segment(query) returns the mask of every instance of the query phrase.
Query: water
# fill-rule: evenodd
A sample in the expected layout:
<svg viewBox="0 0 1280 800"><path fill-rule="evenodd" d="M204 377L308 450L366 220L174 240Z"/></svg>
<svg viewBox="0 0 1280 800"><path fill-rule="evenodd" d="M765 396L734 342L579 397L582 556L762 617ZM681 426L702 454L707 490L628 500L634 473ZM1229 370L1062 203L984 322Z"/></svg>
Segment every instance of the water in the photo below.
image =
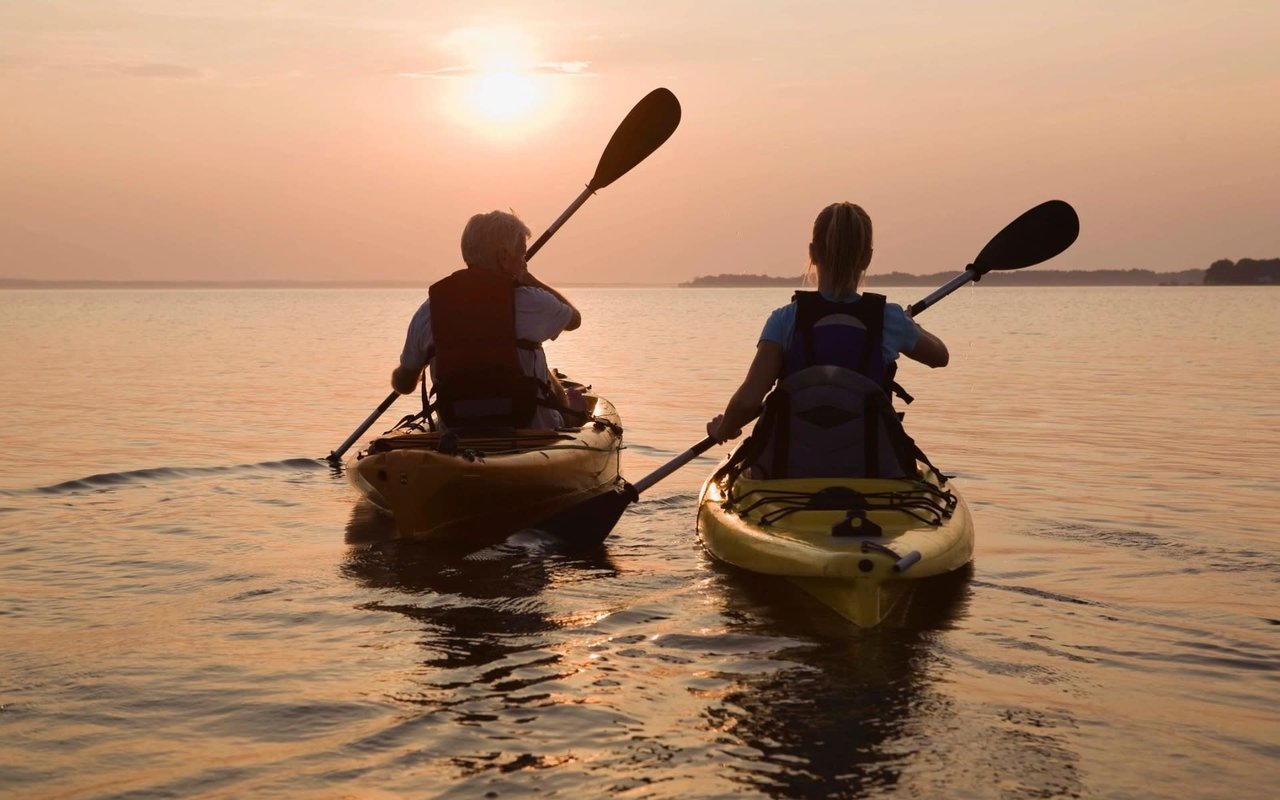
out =
<svg viewBox="0 0 1280 800"><path fill-rule="evenodd" d="M956 293L920 319L950 344L954 363L944 371L906 365L900 379L916 396L907 427L941 467L955 473L975 515L979 535L973 568L934 590L901 628L861 632L789 587L722 568L703 554L693 530L696 490L723 450L662 481L622 521L603 549L586 557L555 556L527 537L461 560L389 540L389 527L321 460L382 398L417 291L38 291L0 293L0 423L8 456L0 471L0 795L18 797L717 797L1271 797L1280 774L1280 550L1273 479L1280 452L1280 291L1208 287L976 289ZM585 326L549 346L551 361L615 401L628 431L623 471L634 480L697 441L743 375L767 310L786 300L787 290L573 289ZM902 303L926 292L889 290Z"/></svg>

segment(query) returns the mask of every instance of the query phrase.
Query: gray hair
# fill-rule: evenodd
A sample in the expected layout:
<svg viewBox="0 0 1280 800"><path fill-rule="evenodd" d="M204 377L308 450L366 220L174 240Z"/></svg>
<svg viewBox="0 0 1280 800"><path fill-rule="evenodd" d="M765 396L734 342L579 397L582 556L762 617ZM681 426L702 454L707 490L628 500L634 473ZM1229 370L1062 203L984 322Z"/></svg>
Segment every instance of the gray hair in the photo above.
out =
<svg viewBox="0 0 1280 800"><path fill-rule="evenodd" d="M461 237L462 258L468 267L491 268L495 266L499 254L503 252L523 253L527 239L531 234L530 229L513 213L494 210L487 213L474 215L467 223Z"/></svg>

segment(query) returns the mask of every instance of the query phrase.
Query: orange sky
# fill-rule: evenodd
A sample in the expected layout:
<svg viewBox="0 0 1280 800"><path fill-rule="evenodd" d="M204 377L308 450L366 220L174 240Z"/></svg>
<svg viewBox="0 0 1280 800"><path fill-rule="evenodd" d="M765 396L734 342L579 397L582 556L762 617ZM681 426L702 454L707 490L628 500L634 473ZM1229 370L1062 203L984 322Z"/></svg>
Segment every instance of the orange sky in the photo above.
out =
<svg viewBox="0 0 1280 800"><path fill-rule="evenodd" d="M864 204L876 222L876 271L932 272L962 267L1000 226L1042 199L1071 201L1082 215L1082 239L1052 267L1186 269L1224 258L1280 257L1280 46L1280 2L845 2L445 3L357 0L5 1L0 14L0 278L432 280L459 266L457 236L470 213L512 207L540 234L582 189L615 125L647 90L666 85L684 104L682 127L651 159L588 202L534 261L534 272L553 282L673 283L701 273L799 274L810 223L823 204L846 199Z"/></svg>

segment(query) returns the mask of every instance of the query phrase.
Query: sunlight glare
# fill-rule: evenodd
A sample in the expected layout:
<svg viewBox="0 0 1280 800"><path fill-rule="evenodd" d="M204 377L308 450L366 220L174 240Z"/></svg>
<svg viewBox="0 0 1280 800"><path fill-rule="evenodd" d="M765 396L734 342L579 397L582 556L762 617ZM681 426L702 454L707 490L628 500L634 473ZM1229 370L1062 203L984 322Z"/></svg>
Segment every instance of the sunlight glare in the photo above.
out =
<svg viewBox="0 0 1280 800"><path fill-rule="evenodd" d="M476 76L469 92L470 107L477 116L491 120L511 122L527 118L539 108L545 98L545 91L533 75L510 71L499 71Z"/></svg>
<svg viewBox="0 0 1280 800"><path fill-rule="evenodd" d="M507 139L523 136L550 123L563 90L558 88L553 77L543 73L539 54L534 42L524 31L510 27L474 27L454 30L443 41L444 48L453 52L463 64L451 90L447 93L446 110L450 117L469 129L486 137Z"/></svg>

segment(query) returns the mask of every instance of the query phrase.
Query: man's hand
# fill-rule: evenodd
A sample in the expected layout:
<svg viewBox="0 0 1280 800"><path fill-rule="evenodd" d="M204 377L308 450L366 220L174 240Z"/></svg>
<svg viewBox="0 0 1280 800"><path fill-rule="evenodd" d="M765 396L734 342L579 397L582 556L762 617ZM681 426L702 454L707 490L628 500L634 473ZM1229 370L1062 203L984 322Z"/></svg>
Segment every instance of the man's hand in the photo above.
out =
<svg viewBox="0 0 1280 800"><path fill-rule="evenodd" d="M405 395L413 392L417 385L420 370L411 370L403 366L397 366L393 371L391 378L391 384L394 390L400 394Z"/></svg>

